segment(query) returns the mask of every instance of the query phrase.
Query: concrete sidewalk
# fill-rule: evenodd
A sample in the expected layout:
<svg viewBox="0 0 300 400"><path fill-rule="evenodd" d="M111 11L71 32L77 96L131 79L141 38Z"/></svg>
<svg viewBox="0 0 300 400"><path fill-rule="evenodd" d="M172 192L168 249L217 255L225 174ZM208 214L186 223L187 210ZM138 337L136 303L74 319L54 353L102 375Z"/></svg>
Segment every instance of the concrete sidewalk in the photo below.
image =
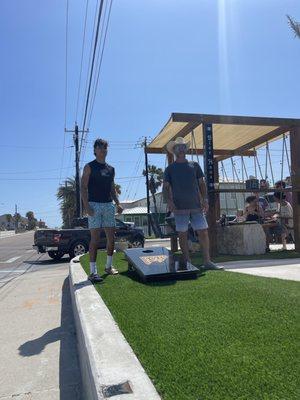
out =
<svg viewBox="0 0 300 400"><path fill-rule="evenodd" d="M3 285L0 291L1 313L0 326L1 356L0 379L0 399L37 400L81 400L81 382L77 352L75 330L70 295L67 259L60 263L41 258L32 262L32 267L23 274Z"/></svg>
<svg viewBox="0 0 300 400"><path fill-rule="evenodd" d="M275 278L287 280L300 281L300 258L289 258L291 259L263 260L250 260L230 262L223 263L224 267L226 271L235 272L265 277Z"/></svg>

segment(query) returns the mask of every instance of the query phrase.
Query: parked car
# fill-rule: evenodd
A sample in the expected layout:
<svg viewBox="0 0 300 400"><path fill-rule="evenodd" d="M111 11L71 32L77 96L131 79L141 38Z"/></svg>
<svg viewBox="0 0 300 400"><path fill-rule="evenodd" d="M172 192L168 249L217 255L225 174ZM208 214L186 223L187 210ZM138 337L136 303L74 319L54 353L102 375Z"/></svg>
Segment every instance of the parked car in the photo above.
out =
<svg viewBox="0 0 300 400"><path fill-rule="evenodd" d="M38 229L34 235L34 243L33 248L37 250L40 253L46 253L53 259L58 260L62 258L65 254L69 254L70 258L86 253L88 251L90 239L90 230L81 227L74 229ZM140 229L130 227L116 218L116 232L115 234L116 240L127 240L130 247L143 247L145 241L144 232ZM106 248L106 239L104 231L101 231L99 249Z"/></svg>

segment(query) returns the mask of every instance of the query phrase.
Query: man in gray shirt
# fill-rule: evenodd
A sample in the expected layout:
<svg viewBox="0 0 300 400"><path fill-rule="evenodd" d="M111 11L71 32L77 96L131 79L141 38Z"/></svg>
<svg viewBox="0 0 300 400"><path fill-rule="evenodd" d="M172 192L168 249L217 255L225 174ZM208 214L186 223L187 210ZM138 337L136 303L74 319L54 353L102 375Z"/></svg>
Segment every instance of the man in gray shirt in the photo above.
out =
<svg viewBox="0 0 300 400"><path fill-rule="evenodd" d="M204 213L207 213L208 209L207 191L203 173L201 168L197 162L189 161L185 158L189 148L189 143L186 143L183 138L179 137L174 141L172 141L167 145L167 150L176 156L176 161L167 167L164 174L164 191L166 196L169 209L174 215L177 230L179 237L180 246L185 259L188 264L191 263L188 246L188 237L187 235L189 222L191 222L192 227L197 234L199 241L202 246L204 263L204 267L207 269L219 270L224 268L218 266L211 261L209 253L209 245L208 226Z"/></svg>

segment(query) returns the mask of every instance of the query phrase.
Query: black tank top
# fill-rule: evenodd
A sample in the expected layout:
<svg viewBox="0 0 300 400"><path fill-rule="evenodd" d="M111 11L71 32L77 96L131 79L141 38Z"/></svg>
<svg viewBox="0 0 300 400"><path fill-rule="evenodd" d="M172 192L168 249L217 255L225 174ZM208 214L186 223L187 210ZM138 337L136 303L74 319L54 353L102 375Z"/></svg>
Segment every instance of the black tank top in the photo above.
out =
<svg viewBox="0 0 300 400"><path fill-rule="evenodd" d="M88 164L91 169L88 186L88 200L90 201L104 203L112 202L111 191L112 185L114 178L115 173L114 168L106 163L103 164L98 162L96 159Z"/></svg>

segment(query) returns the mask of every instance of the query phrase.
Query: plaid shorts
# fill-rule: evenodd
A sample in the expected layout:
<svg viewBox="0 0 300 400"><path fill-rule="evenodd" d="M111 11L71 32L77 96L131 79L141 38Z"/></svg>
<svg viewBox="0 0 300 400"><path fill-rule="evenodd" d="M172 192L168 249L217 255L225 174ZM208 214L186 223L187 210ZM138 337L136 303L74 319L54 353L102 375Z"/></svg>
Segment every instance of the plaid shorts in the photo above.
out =
<svg viewBox="0 0 300 400"><path fill-rule="evenodd" d="M116 226L115 217L115 205L111 202L107 203L91 202L93 201L89 202L90 207L94 210L94 215L92 216L88 216L88 223L89 229L114 227Z"/></svg>

